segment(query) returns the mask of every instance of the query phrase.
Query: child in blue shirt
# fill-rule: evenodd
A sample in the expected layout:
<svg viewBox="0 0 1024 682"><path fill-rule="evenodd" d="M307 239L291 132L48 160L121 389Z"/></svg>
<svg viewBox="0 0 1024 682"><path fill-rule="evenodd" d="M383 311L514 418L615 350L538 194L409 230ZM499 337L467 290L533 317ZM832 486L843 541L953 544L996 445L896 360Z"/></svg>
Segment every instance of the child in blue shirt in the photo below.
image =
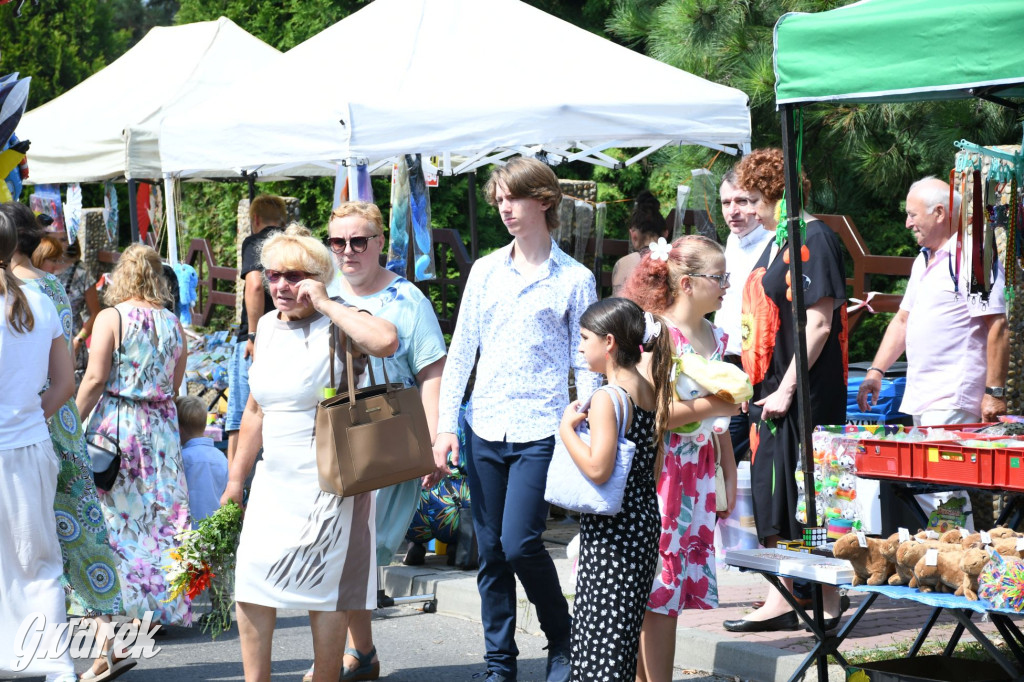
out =
<svg viewBox="0 0 1024 682"><path fill-rule="evenodd" d="M194 396L181 396L176 399L183 461L188 489L189 503L192 516L192 527L196 528L201 520L209 516L220 507L220 499L226 487L228 472L227 460L224 454L213 445L213 440L204 436L207 419L207 410L202 401Z"/></svg>

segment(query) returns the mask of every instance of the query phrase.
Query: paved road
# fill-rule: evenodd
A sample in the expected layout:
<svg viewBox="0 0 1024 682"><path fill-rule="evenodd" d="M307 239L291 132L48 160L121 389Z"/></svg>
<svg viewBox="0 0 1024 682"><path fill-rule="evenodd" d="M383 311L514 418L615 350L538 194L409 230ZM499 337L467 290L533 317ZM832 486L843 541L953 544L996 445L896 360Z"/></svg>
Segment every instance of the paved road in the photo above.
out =
<svg viewBox="0 0 1024 682"><path fill-rule="evenodd" d="M473 674L482 671L482 630L479 623L459 618L421 612L409 605L375 611L374 623L375 642L381 653L382 677L392 682L469 681ZM160 651L153 659L141 661L136 668L120 678L126 682L169 682L230 681L243 680L237 632L234 628L213 641L197 629L170 628L167 635L156 638ZM313 657L307 614L297 611L281 611L273 647L273 681L299 682ZM520 679L524 682L543 679L545 656L545 638L520 633L517 638L520 649ZM729 679L698 673L677 671L676 680L695 680L699 682L723 682ZM79 673L87 669L90 663L78 660L76 667ZM0 676L0 680L14 679Z"/></svg>

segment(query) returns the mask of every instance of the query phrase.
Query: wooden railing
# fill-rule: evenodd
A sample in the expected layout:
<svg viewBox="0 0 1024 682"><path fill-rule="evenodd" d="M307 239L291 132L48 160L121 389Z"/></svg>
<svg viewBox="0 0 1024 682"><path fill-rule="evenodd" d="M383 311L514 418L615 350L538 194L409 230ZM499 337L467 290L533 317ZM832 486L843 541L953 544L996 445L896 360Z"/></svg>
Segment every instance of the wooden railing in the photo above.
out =
<svg viewBox="0 0 1024 682"><path fill-rule="evenodd" d="M908 277L915 259L911 257L900 257L875 255L870 252L864 239L849 216L830 214L820 214L816 216L837 233L850 255L853 262L853 276L846 280L854 298L866 300L868 292L872 291L870 280L872 275L883 275ZM895 294L877 293L871 301L871 308L877 312L893 313L898 311L903 295ZM863 307L851 314L848 320L848 328L852 331L858 324L867 308Z"/></svg>
<svg viewBox="0 0 1024 682"><path fill-rule="evenodd" d="M204 326L209 322L214 305L222 305L234 308L236 304L236 296L234 289L238 280L238 269L215 265L208 239L192 239L184 262L195 269L198 277L197 298L194 308L193 319L195 325ZM219 291L216 286L217 280L231 282L231 292Z"/></svg>

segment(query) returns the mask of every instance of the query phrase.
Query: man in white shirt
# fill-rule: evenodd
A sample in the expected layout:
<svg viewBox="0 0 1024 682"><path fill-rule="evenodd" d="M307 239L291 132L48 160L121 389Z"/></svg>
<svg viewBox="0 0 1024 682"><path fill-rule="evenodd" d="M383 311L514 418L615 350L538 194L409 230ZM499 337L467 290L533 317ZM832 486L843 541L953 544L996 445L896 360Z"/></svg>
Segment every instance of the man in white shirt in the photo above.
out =
<svg viewBox="0 0 1024 682"><path fill-rule="evenodd" d="M579 318L597 298L593 273L561 251L549 235L557 226L561 193L552 169L536 159L518 158L495 170L484 189L490 203L495 205L514 242L474 262L460 305L459 317L442 378L434 456L439 466L446 469L449 452L455 465L459 463L458 414L465 388L476 361L475 381L466 414L466 443L472 455L465 458L480 562L478 578L487 662L485 682L516 681L518 648L515 643L517 576L536 611L540 626L548 639L547 682L569 681L569 641L571 620L554 565L542 542L549 507L543 497L547 473L561 416L569 401L567 374L573 369L579 398L585 401L600 383L601 376L590 372L579 349Z"/></svg>
<svg viewBox="0 0 1024 682"><path fill-rule="evenodd" d="M715 325L725 330L728 338L725 360L741 367L742 337L741 309L744 285L750 272L774 234L763 227L755 212L763 199L757 190L744 190L736 184L735 170L731 169L724 175L720 191L722 214L730 231L725 248L726 265L731 279L736 285L726 290L722 306L715 316ZM730 426L730 436L737 459L745 457L749 449L749 415L742 412L731 419Z"/></svg>

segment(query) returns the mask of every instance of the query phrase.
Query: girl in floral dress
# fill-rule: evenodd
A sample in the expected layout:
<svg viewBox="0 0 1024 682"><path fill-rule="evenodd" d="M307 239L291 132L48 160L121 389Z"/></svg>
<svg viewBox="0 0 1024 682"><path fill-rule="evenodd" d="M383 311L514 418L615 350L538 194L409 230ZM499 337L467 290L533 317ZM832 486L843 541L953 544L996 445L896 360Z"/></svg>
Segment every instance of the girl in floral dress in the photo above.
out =
<svg viewBox="0 0 1024 682"><path fill-rule="evenodd" d="M139 620L148 612L154 612L154 622L165 624L191 624L190 602L184 595L168 601L168 586L161 567L167 563L166 552L175 546L174 536L190 528L187 486L181 454L174 398L183 378L187 351L181 326L174 314L162 307L170 299L158 254L150 247L134 243L122 253L104 298L115 309L106 309L97 316L89 362L76 402L82 415L92 412L87 430L101 433L120 443L122 458L119 476L109 491L100 491L99 498L108 527L111 547L117 555L124 614ZM106 670L120 671L135 664L132 659L116 660L108 641L105 653L81 679L105 678Z"/></svg>
<svg viewBox="0 0 1024 682"><path fill-rule="evenodd" d="M661 525L659 548L660 562L649 598L641 637L637 679L647 682L671 681L677 618L684 609L716 609L718 602L713 543L714 526L718 517L715 485L716 451L707 422L717 417L732 417L740 407L713 396L684 401L673 400L665 444L664 459L657 485ZM725 352L727 336L704 318L720 308L729 283L722 246L702 236L684 236L668 245L663 239L651 245L624 288L623 295L665 320L677 355L696 352L708 359L720 360ZM725 475L729 510L734 506L736 485L736 468L729 438L716 439L721 449L721 464Z"/></svg>

